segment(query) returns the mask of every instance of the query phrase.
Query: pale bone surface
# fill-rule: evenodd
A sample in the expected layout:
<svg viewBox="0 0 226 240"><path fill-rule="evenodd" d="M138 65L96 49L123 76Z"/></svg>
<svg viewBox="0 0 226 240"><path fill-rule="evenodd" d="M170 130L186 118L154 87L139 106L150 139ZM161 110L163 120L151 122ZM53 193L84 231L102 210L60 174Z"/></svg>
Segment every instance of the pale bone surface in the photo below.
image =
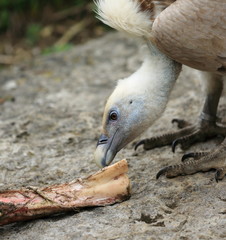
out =
<svg viewBox="0 0 226 240"><path fill-rule="evenodd" d="M15 96L15 102L6 102L0 106L0 189L21 187L26 185L39 186L63 182L88 175L98 170L93 160L93 155L98 137L101 131L101 121L104 105L107 97L115 87L115 80L129 75L138 67L142 58L142 49L132 40L119 34L112 33L99 40L95 40L66 52L38 58L28 65L17 67L1 72L1 96ZM183 176L172 179L161 178L157 181L154 176L162 167L179 162L183 152L178 149L176 153L172 153L170 147L156 149L146 152L140 149L135 157L131 144L119 153L116 160L127 157L129 164L129 175L132 182L132 196L130 200L112 206L87 209L77 213L6 226L0 229L0 239L16 240L47 240L58 239L62 240L77 239L87 240L102 239L119 239L126 240L135 239L139 240L146 239L160 240L171 239L195 240L202 239L226 239L226 179L216 184L214 178L214 172L200 173L190 176ZM185 67L175 87L165 113L142 137L148 137L168 130L177 129L169 123L173 117L186 118L194 122L199 114L202 103L202 92L197 72ZM214 148L221 139L194 146L191 150L202 150ZM226 111L225 98L222 98L220 109L220 115L226 119Z"/></svg>

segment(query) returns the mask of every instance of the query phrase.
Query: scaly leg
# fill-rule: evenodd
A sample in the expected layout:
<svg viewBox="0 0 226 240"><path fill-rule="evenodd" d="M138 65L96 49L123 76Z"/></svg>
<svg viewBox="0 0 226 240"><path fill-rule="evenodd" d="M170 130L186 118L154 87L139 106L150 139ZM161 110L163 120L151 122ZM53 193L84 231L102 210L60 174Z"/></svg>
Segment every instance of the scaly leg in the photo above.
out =
<svg viewBox="0 0 226 240"><path fill-rule="evenodd" d="M175 150L176 146L180 144L182 149L186 149L190 147L193 143L204 141L211 138L221 135L226 138L226 127L220 126L216 124L217 120L216 114L219 101L222 92L223 86L223 81L222 76L214 74L208 73L202 73L205 75L205 79L207 83L206 88L207 93L203 109L198 122L194 125L189 125L186 121L182 120L174 119L173 122L177 122L180 130L175 132L166 134L148 139L140 140L135 146L135 151L141 144L145 150L149 150L154 148L168 145L172 145L173 153Z"/></svg>
<svg viewBox="0 0 226 240"><path fill-rule="evenodd" d="M210 153L207 154L207 153L199 155L200 154L195 154L193 155L197 157L196 160L186 160L184 163L165 167L158 172L156 178L158 179L161 175L165 175L167 177L175 177L179 175L187 175L192 174L198 172L203 172L208 171L211 169L216 169L215 177L216 181L221 180L223 179L226 174L226 138L221 145L216 149Z"/></svg>

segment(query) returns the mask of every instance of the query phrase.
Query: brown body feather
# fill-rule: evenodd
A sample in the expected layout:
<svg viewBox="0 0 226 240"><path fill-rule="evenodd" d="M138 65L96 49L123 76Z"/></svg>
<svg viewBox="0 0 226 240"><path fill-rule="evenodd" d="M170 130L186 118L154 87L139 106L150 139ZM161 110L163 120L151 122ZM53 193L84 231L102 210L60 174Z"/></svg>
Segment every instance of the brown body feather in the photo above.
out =
<svg viewBox="0 0 226 240"><path fill-rule="evenodd" d="M159 0L155 1L151 0L137 0L140 4L141 11L147 11L151 13L151 15L150 19L153 21L160 13L161 12L171 4L177 0Z"/></svg>
<svg viewBox="0 0 226 240"><path fill-rule="evenodd" d="M154 10L154 5L153 1L143 0L138 0L138 1L140 4L141 10L144 11L148 11L153 12Z"/></svg>
<svg viewBox="0 0 226 240"><path fill-rule="evenodd" d="M154 22L152 32L153 30L153 39L159 48L161 50L170 57L181 63L200 70L213 72L222 74L226 73L226 0L214 0L216 1L208 0L178 0L167 8L158 16Z"/></svg>

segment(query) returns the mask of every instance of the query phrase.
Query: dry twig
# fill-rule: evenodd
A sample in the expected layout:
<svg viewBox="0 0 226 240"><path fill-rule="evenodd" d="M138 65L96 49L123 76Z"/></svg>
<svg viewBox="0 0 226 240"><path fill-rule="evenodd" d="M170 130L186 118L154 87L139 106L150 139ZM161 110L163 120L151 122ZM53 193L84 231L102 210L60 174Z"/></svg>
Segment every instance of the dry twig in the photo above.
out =
<svg viewBox="0 0 226 240"><path fill-rule="evenodd" d="M68 29L64 34L55 44L55 46L64 45L66 44L73 38L81 32L87 27L89 26L89 24L94 20L87 18L89 19L85 19L75 24Z"/></svg>

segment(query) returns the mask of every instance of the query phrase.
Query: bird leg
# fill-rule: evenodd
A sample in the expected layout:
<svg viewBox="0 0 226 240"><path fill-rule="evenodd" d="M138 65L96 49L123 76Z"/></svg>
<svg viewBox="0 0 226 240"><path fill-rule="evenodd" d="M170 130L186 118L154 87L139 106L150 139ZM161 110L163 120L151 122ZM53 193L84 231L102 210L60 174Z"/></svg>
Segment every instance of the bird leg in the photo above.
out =
<svg viewBox="0 0 226 240"><path fill-rule="evenodd" d="M176 146L180 144L183 150L188 149L191 145L195 143L204 141L215 137L219 135L226 136L226 128L221 126L216 125L216 122L209 121L202 119L200 119L200 120L197 124L189 126L172 133L165 134L147 139L144 139L138 142L135 146L135 151L139 146L143 145L144 150L150 150L157 147L160 147L168 145L172 145L172 151L175 152Z"/></svg>
<svg viewBox="0 0 226 240"><path fill-rule="evenodd" d="M186 160L184 163L175 165L168 166L162 169L157 173L156 178L158 179L161 175L165 175L167 177L175 177L181 175L187 175L192 174L198 172L203 172L208 171L212 169L216 169L215 177L216 181L222 180L226 174L226 138L221 145L213 151L209 153L201 154L197 153L193 153L194 157L198 157L194 160Z"/></svg>
<svg viewBox="0 0 226 240"><path fill-rule="evenodd" d="M159 136L146 139L139 141L135 146L135 150L142 145L145 150L149 150L154 148L168 145L172 145L173 152L175 152L176 146L180 144L183 150L189 148L192 144L210 139L215 137L219 135L226 137L226 127L221 126L216 123L218 119L216 115L219 101L223 88L223 84L222 77L215 74L205 73L206 77L207 87L207 94L202 112L199 119L197 123L193 125L190 124L186 121L178 119L173 119L172 122L174 123L176 122L181 129L175 132L171 133L164 134Z"/></svg>

